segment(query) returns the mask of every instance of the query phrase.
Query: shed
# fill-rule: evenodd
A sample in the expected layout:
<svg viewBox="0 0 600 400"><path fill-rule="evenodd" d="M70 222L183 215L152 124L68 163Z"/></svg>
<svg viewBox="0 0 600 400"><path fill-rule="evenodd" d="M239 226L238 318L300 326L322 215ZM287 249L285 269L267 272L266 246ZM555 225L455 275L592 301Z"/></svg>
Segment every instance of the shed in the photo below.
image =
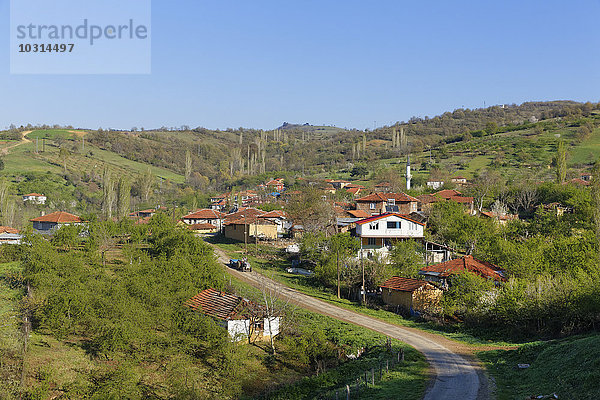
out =
<svg viewBox="0 0 600 400"><path fill-rule="evenodd" d="M427 281L394 276L380 285L382 295L382 299L386 304L399 307L405 311L412 313L417 312L431 312L439 310L439 303L443 292L438 288Z"/></svg>

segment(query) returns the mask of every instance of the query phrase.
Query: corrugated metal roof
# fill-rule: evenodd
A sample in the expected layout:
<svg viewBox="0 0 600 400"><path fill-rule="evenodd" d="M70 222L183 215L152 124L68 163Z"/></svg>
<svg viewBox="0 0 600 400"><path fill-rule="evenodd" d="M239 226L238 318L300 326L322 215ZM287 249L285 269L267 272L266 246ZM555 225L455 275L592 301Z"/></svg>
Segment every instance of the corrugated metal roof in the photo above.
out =
<svg viewBox="0 0 600 400"><path fill-rule="evenodd" d="M243 298L210 288L201 292L184 303L184 306L212 317L224 320L228 320L244 318L244 319L261 311L261 307L257 304Z"/></svg>

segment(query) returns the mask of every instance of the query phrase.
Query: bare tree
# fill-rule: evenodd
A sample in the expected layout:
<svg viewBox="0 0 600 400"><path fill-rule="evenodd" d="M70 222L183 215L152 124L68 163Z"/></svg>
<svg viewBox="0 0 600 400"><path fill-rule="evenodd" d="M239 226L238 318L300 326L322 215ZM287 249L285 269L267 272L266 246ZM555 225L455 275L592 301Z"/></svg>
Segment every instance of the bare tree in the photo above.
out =
<svg viewBox="0 0 600 400"><path fill-rule="evenodd" d="M185 154L185 182L189 182L192 172L192 158L190 150L188 149Z"/></svg>
<svg viewBox="0 0 600 400"><path fill-rule="evenodd" d="M280 332L283 325L282 322L284 316L293 312L296 308L290 302L290 297L283 297L283 286L266 277L260 275L259 282L259 289L262 297L261 306L264 307L263 314L266 326L263 327L269 334L270 345L272 354L276 355L276 350L273 332Z"/></svg>

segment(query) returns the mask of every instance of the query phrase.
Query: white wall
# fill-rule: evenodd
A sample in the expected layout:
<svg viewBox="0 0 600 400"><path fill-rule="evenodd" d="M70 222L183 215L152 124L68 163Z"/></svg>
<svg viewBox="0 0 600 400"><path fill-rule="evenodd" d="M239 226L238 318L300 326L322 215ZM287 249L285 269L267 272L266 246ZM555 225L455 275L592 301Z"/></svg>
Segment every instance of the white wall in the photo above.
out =
<svg viewBox="0 0 600 400"><path fill-rule="evenodd" d="M372 237L395 238L423 238L424 229L423 225L418 224L409 220L392 215L387 217L381 218L377 220L356 226L356 234L361 237ZM400 223L400 229L387 227L388 222Z"/></svg>

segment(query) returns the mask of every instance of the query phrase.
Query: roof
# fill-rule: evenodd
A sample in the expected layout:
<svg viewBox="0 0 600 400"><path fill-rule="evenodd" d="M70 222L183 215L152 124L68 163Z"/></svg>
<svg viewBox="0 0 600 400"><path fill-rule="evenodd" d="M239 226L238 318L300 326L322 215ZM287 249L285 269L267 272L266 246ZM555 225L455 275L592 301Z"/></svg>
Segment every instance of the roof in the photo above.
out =
<svg viewBox="0 0 600 400"><path fill-rule="evenodd" d="M201 209L196 211L182 217L182 218L187 219L218 219L223 218L224 214L218 211L209 209Z"/></svg>
<svg viewBox="0 0 600 400"><path fill-rule="evenodd" d="M370 217L370 214L363 210L348 210L347 213L348 213L354 217L357 218L366 218Z"/></svg>
<svg viewBox="0 0 600 400"><path fill-rule="evenodd" d="M430 194L424 194L416 197L420 203L424 204L428 204L436 202L444 201L444 199L438 196Z"/></svg>
<svg viewBox="0 0 600 400"><path fill-rule="evenodd" d="M452 260L438 264L427 266L420 270L420 274L431 275L435 275L441 277L448 277L466 271L475 273L485 278L489 278L498 281L506 281L501 269L493 264L476 259L471 254L458 259Z"/></svg>
<svg viewBox="0 0 600 400"><path fill-rule="evenodd" d="M365 189L365 187L361 185L357 184L356 184L351 183L347 185L344 187L349 188L354 188Z"/></svg>
<svg viewBox="0 0 600 400"><path fill-rule="evenodd" d="M460 180L465 179L467 179L465 177L461 176L456 176L451 179L462 179Z"/></svg>
<svg viewBox="0 0 600 400"><path fill-rule="evenodd" d="M46 197L42 194L34 193L29 193L31 194L26 194L22 196L25 197L33 197L31 196L40 197Z"/></svg>
<svg viewBox="0 0 600 400"><path fill-rule="evenodd" d="M486 217L491 218L496 218L500 220L514 220L518 219L518 216L516 215L507 214L503 215L497 215L496 213L489 211L490 212L482 211L481 210L480 214Z"/></svg>
<svg viewBox="0 0 600 400"><path fill-rule="evenodd" d="M269 181L265 185L269 186L274 185L282 185L283 183L283 178L280 178Z"/></svg>
<svg viewBox="0 0 600 400"><path fill-rule="evenodd" d="M452 196L448 198L446 200L453 201L460 203L472 203L474 202L474 198L472 197L467 197L460 195L456 195L458 196Z"/></svg>
<svg viewBox="0 0 600 400"><path fill-rule="evenodd" d="M356 224L360 225L374 221L384 218L392 216L394 216L413 222L423 226L425 226L425 224L414 220L405 215L396 213L385 213L378 215L374 216L357 221L356 220Z"/></svg>
<svg viewBox="0 0 600 400"><path fill-rule="evenodd" d="M264 214L260 215L260 218L282 218L287 219L288 217L287 213L285 211L281 210L273 210Z"/></svg>
<svg viewBox="0 0 600 400"><path fill-rule="evenodd" d="M385 282L380 285L381 288L386 288L399 291L412 292L424 286L429 286L433 288L434 286L424 280L420 280L395 276L385 281Z"/></svg>
<svg viewBox="0 0 600 400"><path fill-rule="evenodd" d="M462 193L456 190L450 189L444 189L446 190L442 190L435 193L434 194L445 199L448 199L452 197L458 196L462 196Z"/></svg>
<svg viewBox="0 0 600 400"><path fill-rule="evenodd" d="M203 313L209 316L223 320L231 320L249 316L250 312L259 310L260 306L250 301L234 295L210 288L203 291L186 301L183 305L195 311Z"/></svg>
<svg viewBox="0 0 600 400"><path fill-rule="evenodd" d="M388 182L383 182L379 183L373 186L378 187L389 187L390 185L390 183Z"/></svg>
<svg viewBox="0 0 600 400"><path fill-rule="evenodd" d="M207 223L197 223L199 224L195 224L187 225L188 229L195 230L210 230L217 229L217 227L211 224Z"/></svg>
<svg viewBox="0 0 600 400"><path fill-rule="evenodd" d="M18 234L19 232L19 230L11 227L5 226L0 226L0 233L5 233Z"/></svg>
<svg viewBox="0 0 600 400"><path fill-rule="evenodd" d="M346 189L347 192L354 195L358 194L361 190L361 188L357 187L354 187Z"/></svg>
<svg viewBox="0 0 600 400"><path fill-rule="evenodd" d="M57 211L50 214L43 216L38 217L30 220L32 222L51 222L59 224L62 223L79 223L83 221L78 216L65 212L61 211Z"/></svg>
<svg viewBox="0 0 600 400"><path fill-rule="evenodd" d="M237 211L236 212L225 215L225 220L228 221L232 221L234 220L247 218L247 219L255 217L259 215L262 215L267 213L265 211L254 208L249 207L247 208L241 208Z"/></svg>
<svg viewBox="0 0 600 400"><path fill-rule="evenodd" d="M358 202L386 202L390 199L394 199L397 202L418 202L418 199L415 198L404 193L374 193L367 196L355 200Z"/></svg>
<svg viewBox="0 0 600 400"><path fill-rule="evenodd" d="M565 184L577 184L585 186L589 186L590 184L590 182L579 178L574 178L569 181L565 182L562 183Z"/></svg>
<svg viewBox="0 0 600 400"><path fill-rule="evenodd" d="M263 218L261 215L242 217L235 219L230 219L226 220L225 225L245 225L249 224L262 225L276 225L276 223L268 219Z"/></svg>

